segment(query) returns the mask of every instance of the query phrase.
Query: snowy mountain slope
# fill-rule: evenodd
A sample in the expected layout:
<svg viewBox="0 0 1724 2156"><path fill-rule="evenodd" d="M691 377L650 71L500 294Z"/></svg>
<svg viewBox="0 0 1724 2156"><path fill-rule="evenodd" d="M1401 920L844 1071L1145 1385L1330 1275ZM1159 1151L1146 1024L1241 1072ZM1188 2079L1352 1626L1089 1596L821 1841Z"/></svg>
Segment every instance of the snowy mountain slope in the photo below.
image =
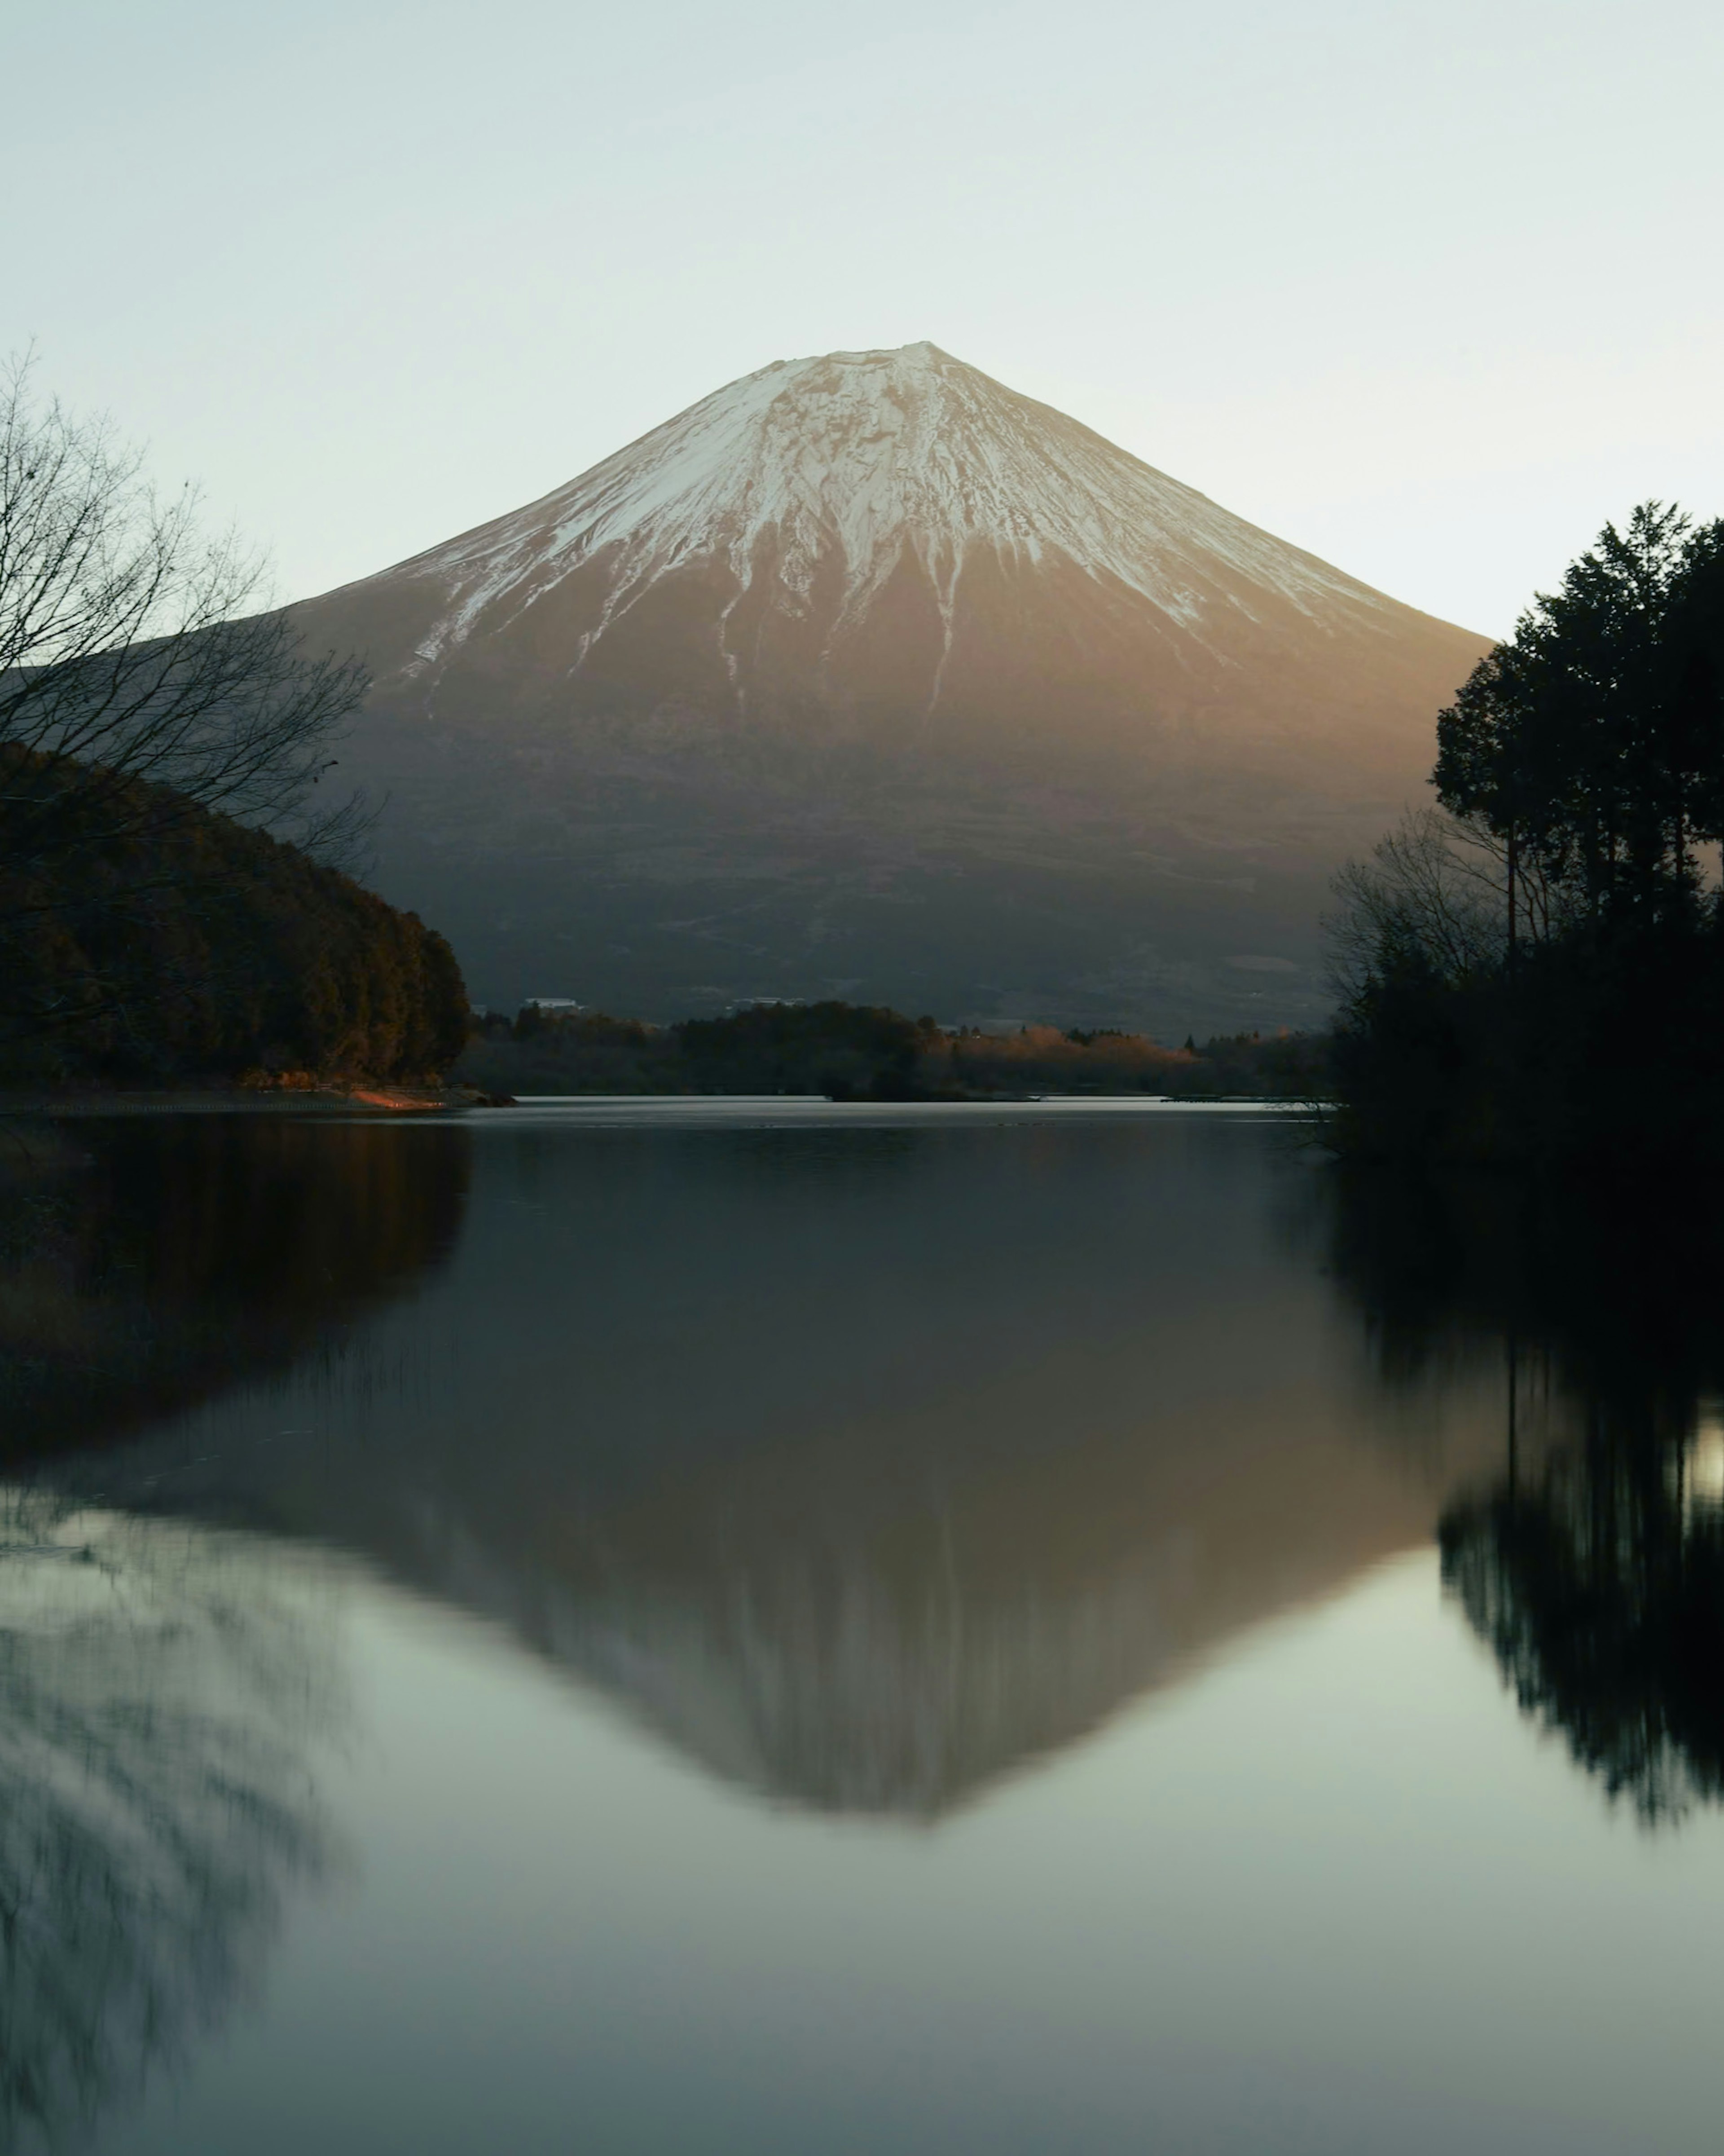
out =
<svg viewBox="0 0 1724 2156"><path fill-rule="evenodd" d="M482 993L592 992L644 1009L688 1009L747 993L865 993L913 1001L919 956L927 1000L973 1014L997 1007L1141 1018L1172 997L1191 1017L1268 1014L1264 983L1243 989L1229 957L1277 959L1306 989L1276 991L1276 1014L1311 1015L1316 918L1328 874L1418 793L1432 757L1434 719L1484 648L1484 640L1406 607L1248 523L1062 415L925 343L775 363L717 392L540 501L295 610L315 643L364 650L377 677L368 722L347 763L391 798L382 883L452 930Z"/></svg>
<svg viewBox="0 0 1724 2156"><path fill-rule="evenodd" d="M1224 649L1229 616L1253 588L1277 595L1315 619L1337 605L1378 612L1391 603L1339 572L1259 531L1049 408L1030 402L923 341L901 349L777 362L721 390L541 501L421 556L394 573L444 581L451 603L423 640L415 664L428 666L478 630L504 632L583 564L613 548L603 609L582 639L582 654L659 578L693 563L721 562L741 596L760 578L776 584L775 603L789 613L827 605L837 634L862 620L901 565L914 564L936 591L948 654L961 582L972 552L982 548L1034 571L1060 560L1100 584L1111 579L1215 649ZM718 634L734 676L739 656L727 644L734 599L719 611ZM835 554L842 572L835 591L820 592L822 571Z"/></svg>

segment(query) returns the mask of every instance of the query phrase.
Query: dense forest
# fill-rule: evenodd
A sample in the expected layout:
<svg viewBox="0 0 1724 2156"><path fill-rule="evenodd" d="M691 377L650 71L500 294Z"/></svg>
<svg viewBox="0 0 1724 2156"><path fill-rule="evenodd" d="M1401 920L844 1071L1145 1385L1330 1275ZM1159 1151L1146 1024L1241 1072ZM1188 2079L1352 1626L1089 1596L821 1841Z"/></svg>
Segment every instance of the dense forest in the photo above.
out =
<svg viewBox="0 0 1724 2156"><path fill-rule="evenodd" d="M0 1081L146 1083L302 1071L351 1077L416 1079L442 1071L459 1052L466 1035L467 1000L457 962L444 938L295 846L138 779L117 780L95 793L83 769L13 747L0 751L0 782L10 826L52 831L52 843L9 845L0 860Z"/></svg>
<svg viewBox="0 0 1724 2156"><path fill-rule="evenodd" d="M1675 510L1654 503L1638 509L1624 531L1611 526L1479 667L1439 720L1435 808L1414 816L1341 878L1335 931L1344 995L1335 1043L1336 1142L1345 1153L1380 1158L1613 1166L1661 1156L1724 1164L1724 907L1716 870L1724 827L1724 520L1697 530Z"/></svg>
<svg viewBox="0 0 1724 2156"><path fill-rule="evenodd" d="M1137 1034L1029 1025L1000 1032L943 1029L930 1016L912 1019L891 1010L829 1001L756 1004L722 1017L660 1027L600 1014L526 1006L514 1018L487 1013L476 1024L456 1075L492 1093L798 1094L890 1101L982 1099L1057 1094L1315 1097L1323 1088L1325 1043L1306 1036L1243 1034L1169 1049Z"/></svg>

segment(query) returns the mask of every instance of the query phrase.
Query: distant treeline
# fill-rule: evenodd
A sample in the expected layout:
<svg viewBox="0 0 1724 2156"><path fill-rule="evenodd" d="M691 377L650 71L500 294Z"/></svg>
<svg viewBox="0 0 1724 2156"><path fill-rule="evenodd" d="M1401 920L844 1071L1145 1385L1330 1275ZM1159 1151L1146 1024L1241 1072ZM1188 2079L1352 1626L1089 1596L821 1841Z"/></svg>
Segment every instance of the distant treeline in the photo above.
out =
<svg viewBox="0 0 1724 2156"><path fill-rule="evenodd" d="M456 960L444 938L302 851L163 789L128 779L94 789L88 772L13 748L0 748L0 778L12 826L51 834L52 843L13 845L0 861L0 1083L154 1083L290 1071L405 1080L439 1073L459 1055L467 1035L468 1002Z"/></svg>
<svg viewBox="0 0 1724 2156"><path fill-rule="evenodd" d="M1174 1048L1126 1032L1025 1025L1005 1033L942 1029L932 1018L910 1019L888 1009L829 1002L756 1004L728 1016L661 1026L598 1014L525 1006L516 1017L490 1012L479 1018L455 1075L494 1093L814 1094L840 1100L955 1100L1045 1094L1146 1094L1194 1098L1319 1096L1325 1086L1325 1044L1312 1036L1239 1034Z"/></svg>

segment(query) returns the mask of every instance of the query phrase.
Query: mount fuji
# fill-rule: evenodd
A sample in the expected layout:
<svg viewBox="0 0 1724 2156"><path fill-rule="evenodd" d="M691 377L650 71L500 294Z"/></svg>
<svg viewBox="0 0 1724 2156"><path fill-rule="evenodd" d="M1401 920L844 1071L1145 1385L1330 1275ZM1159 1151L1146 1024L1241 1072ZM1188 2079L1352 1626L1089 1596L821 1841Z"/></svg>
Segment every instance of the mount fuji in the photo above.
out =
<svg viewBox="0 0 1724 2156"><path fill-rule="evenodd" d="M1434 752L1434 721L1486 642L1400 603L1241 520L1066 417L924 343L775 363L716 393L539 501L294 610L311 643L365 652L375 688L344 767L387 795L377 881L450 933L476 993L495 1002L558 993L647 1015L688 1014L753 996L838 994L972 1020L1034 1016L1175 1028L1308 1021L1321 1012L1316 926L1329 875L1419 793Z"/></svg>

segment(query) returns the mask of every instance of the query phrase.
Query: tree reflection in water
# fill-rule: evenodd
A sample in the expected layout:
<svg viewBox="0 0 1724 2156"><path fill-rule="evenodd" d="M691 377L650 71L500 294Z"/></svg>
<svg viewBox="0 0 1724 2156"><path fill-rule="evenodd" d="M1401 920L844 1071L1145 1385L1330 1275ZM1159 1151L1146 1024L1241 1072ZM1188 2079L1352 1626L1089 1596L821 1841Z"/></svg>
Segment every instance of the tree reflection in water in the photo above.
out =
<svg viewBox="0 0 1724 2156"><path fill-rule="evenodd" d="M701 1768L774 1804L919 1825L941 1820L1069 1748L1242 1635L1429 1536L1455 1462L1409 1476L1368 1443L1376 1419L1369 1397L1336 1399L1319 1332L1328 1296L1307 1268L1256 1265L1265 1188L1256 1144L1218 1125L582 1134L503 1119L474 1142L483 1165L458 1281L432 1307L387 1329L398 1383L362 1353L318 1373L312 1411L189 1419L124 1447L56 1462L56 1481L131 1508L242 1523L348 1549L424 1594L484 1612ZM316 1451L271 1439L281 1423L316 1423ZM407 1127L382 1134L408 1155L439 1133Z"/></svg>
<svg viewBox="0 0 1724 2156"><path fill-rule="evenodd" d="M175 1410L340 1342L343 1327L403 1292L449 1255L464 1219L470 1163L469 1134L455 1126L424 1128L212 1116L89 1121L7 1130L0 1138L0 1453L31 1463L80 1442L104 1445Z"/></svg>
<svg viewBox="0 0 1724 2156"><path fill-rule="evenodd" d="M1696 1201L1678 1217L1667 1193L1549 1192L1484 1179L1419 1186L1342 1178L1336 1186L1332 1249L1337 1270L1364 1306L1384 1373L1397 1383L1426 1383L1444 1363L1492 1346L1504 1364L1504 1461L1496 1488L1450 1507L1439 1527L1444 1582L1493 1652L1524 1712L1562 1733L1576 1763L1650 1825L1677 1819L1697 1802L1724 1799L1724 1315L1719 1301L1721 1259L1706 1224L1716 1209Z"/></svg>
<svg viewBox="0 0 1724 2156"><path fill-rule="evenodd" d="M463 1131L414 1131L209 1118L85 1123L11 1134L0 1162L0 1443L13 1482L0 1492L0 2151L65 2143L131 2097L244 1997L259 1976L288 1890L325 1872L332 1849L311 1779L312 1744L339 1719L341 1686L317 1570L266 1542L53 1496L42 1479L70 1445L94 1445L93 1460L172 1413L315 1354L341 1356L352 1322L412 1286L448 1253L462 1219L469 1156Z"/></svg>
<svg viewBox="0 0 1724 2156"><path fill-rule="evenodd" d="M1651 1822L1678 1816L1696 1799L1724 1797L1724 1520L1715 1508L1689 1506L1683 1488L1686 1450L1599 1435L1553 1460L1534 1488L1506 1487L1488 1502L1449 1514L1441 1527L1444 1578L1499 1660L1524 1709L1563 1732L1575 1759Z"/></svg>
<svg viewBox="0 0 1724 2156"><path fill-rule="evenodd" d="M244 1543L199 1529L102 1514L58 1513L43 1499L11 1491L0 1504L0 2148L61 2144L132 2095L253 1986L277 1925L285 1890L326 1871L331 1846L308 1770L308 1746L337 1718L340 1701L330 1636L314 1594Z"/></svg>

